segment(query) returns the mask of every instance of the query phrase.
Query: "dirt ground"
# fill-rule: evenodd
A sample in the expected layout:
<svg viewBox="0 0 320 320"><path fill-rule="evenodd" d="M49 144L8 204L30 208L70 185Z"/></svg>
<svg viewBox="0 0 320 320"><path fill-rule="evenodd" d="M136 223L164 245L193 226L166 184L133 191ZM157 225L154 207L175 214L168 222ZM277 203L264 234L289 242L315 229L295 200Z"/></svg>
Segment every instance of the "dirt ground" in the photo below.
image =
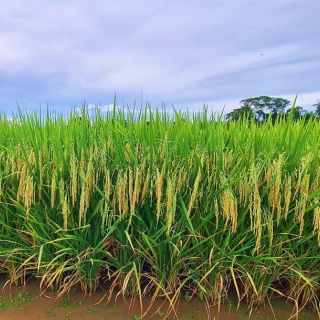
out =
<svg viewBox="0 0 320 320"><path fill-rule="evenodd" d="M44 295L40 295L39 287L36 282L31 282L25 287L7 287L1 291L0 298L0 320L40 320L44 319L53 320L94 320L141 320L140 302L137 300L133 302L129 300L126 301L120 297L108 304L104 302L96 303L103 298L103 292L97 292L92 297L85 296L81 291L74 291L67 297L57 300L53 292L49 292ZM293 309L293 305L288 303L282 299L274 299L271 306L252 311L251 320L267 320L276 319L283 320L288 319L294 314ZM192 300L187 303L182 300L175 315L171 314L166 319L197 320L208 320L208 313L201 301L196 300ZM210 310L211 314L210 319L234 320L249 319L249 313L246 305L237 305L236 301L231 301L222 306L220 311L215 307ZM166 318L166 312L167 308L165 304L159 300L154 305L147 315L142 318L147 319L158 320ZM308 320L319 319L319 316L308 307L300 313L299 320ZM144 308L147 308L150 303L147 298L142 301Z"/></svg>

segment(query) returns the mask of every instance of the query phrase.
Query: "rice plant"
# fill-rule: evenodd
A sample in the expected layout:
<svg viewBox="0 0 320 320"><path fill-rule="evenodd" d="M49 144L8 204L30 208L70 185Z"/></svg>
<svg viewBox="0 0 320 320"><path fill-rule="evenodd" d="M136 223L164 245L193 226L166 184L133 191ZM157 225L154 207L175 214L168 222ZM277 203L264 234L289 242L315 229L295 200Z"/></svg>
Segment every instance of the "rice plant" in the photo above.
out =
<svg viewBox="0 0 320 320"><path fill-rule="evenodd" d="M306 120L279 119L263 123L241 120L232 122L209 116L206 111L194 115L176 112L173 116L147 108L143 111L133 111L128 114L115 110L102 117L98 109L92 117L85 108L80 118L74 111L66 119L49 113L44 117L22 113L12 119L2 116L0 122L0 270L7 275L10 283L23 284L30 278L38 278L42 290L55 289L61 296L79 285L86 294L92 294L99 286L105 290L107 299L114 292L141 299L145 295L165 298L173 308L183 294L200 298L208 304L219 304L228 300L231 292L236 292L239 302L246 301L250 308L267 303L272 296L282 296L293 302L297 313L308 303L320 311L320 126L318 119Z"/></svg>

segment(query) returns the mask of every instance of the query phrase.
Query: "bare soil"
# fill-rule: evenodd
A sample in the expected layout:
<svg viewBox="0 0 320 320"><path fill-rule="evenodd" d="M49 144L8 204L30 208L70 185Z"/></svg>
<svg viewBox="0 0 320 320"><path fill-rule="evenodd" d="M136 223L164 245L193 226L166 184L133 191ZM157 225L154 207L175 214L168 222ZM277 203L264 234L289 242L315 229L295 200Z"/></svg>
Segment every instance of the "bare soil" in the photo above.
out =
<svg viewBox="0 0 320 320"><path fill-rule="evenodd" d="M121 297L115 298L108 305L104 302L97 304L103 297L103 292L98 292L91 296L85 296L80 290L76 290L67 297L57 300L54 292L48 292L44 295L40 295L39 284L34 281L29 283L24 287L7 287L1 291L0 300L0 320L69 320L75 319L80 320L141 320L140 304L137 299L133 302L129 300L125 300ZM275 299L271 301L272 307L268 306L257 310L253 310L250 319L255 320L267 320L276 319L283 320L288 319L294 315L294 306L283 299ZM194 299L188 302L182 300L178 308L176 315L172 314L166 319L197 320L208 320L208 312L201 301ZM236 320L245 319L249 319L249 312L245 304L238 306L235 300L221 306L220 312L216 307L211 307L209 319ZM161 320L165 318L167 307L160 299L153 306L149 312L143 319ZM299 320L307 320L320 319L318 315L310 308L306 308L299 315ZM150 299L146 298L142 301L145 309L150 303Z"/></svg>

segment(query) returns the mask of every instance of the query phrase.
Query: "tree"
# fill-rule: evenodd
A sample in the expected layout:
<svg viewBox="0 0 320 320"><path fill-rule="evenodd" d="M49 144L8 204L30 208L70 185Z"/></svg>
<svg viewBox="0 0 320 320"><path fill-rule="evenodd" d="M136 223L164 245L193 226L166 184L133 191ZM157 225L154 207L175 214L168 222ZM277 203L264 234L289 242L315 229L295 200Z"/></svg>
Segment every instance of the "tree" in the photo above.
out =
<svg viewBox="0 0 320 320"><path fill-rule="evenodd" d="M313 105L313 106L317 107L316 108L315 112L316 116L320 117L320 100L319 102Z"/></svg>
<svg viewBox="0 0 320 320"><path fill-rule="evenodd" d="M265 120L267 114L266 109L274 119L276 115L283 114L286 108L290 105L290 101L286 99L280 98L274 98L267 96L259 96L257 97L256 97L244 99L240 101L240 105L250 107L252 108L256 115L258 120L262 121Z"/></svg>
<svg viewBox="0 0 320 320"><path fill-rule="evenodd" d="M304 119L302 120L307 121L312 119L315 117L315 113L311 111L308 111L304 109L300 106L296 106L296 107L289 108L286 113L286 117L287 119L291 116L293 120Z"/></svg>
<svg viewBox="0 0 320 320"><path fill-rule="evenodd" d="M236 121L240 119L253 119L254 117L254 113L251 107L245 106L238 108L235 109L231 112L226 115L226 119L228 120L232 120Z"/></svg>
<svg viewBox="0 0 320 320"><path fill-rule="evenodd" d="M286 113L286 115L287 119L291 115L294 120L297 120L302 117L305 112L305 110L300 106L295 106L297 107L292 107L287 110Z"/></svg>
<svg viewBox="0 0 320 320"><path fill-rule="evenodd" d="M303 115L304 119L307 120L313 119L315 117L315 113L311 111L306 111Z"/></svg>
<svg viewBox="0 0 320 320"><path fill-rule="evenodd" d="M280 114L284 112L286 108L290 105L290 101L286 99L280 98L271 98L270 104L267 107L269 111L270 111L272 115Z"/></svg>

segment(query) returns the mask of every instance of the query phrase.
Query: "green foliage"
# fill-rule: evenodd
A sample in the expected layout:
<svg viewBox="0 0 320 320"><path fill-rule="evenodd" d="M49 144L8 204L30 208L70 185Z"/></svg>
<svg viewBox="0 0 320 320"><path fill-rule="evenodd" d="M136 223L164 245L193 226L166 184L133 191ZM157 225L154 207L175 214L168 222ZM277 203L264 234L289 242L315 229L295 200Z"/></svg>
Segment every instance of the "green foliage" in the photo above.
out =
<svg viewBox="0 0 320 320"><path fill-rule="evenodd" d="M317 103L312 106L316 107L315 113L319 118L320 116L320 102Z"/></svg>
<svg viewBox="0 0 320 320"><path fill-rule="evenodd" d="M5 297L0 296L0 311L6 310L8 309L19 310L24 308L26 304L27 304L32 301L32 299L28 292L23 289L20 289L15 296Z"/></svg>
<svg viewBox="0 0 320 320"><path fill-rule="evenodd" d="M79 284L90 295L99 285L104 286L108 294L115 291L120 294L141 297L146 294L166 298L173 309L180 297L198 297L209 303L221 303L227 301L231 291L236 291L239 300L246 300L250 307L265 303L272 295L282 295L295 302L298 309L308 303L319 309L320 275L320 155L320 127L316 118L306 122L301 119L279 117L260 123L253 121L226 121L210 118L206 112L194 115L175 113L173 117L148 109L127 115L116 110L103 117L97 111L91 120L84 109L81 117L72 114L67 118L48 115L44 120L24 113L12 120L1 117L0 122L0 249L1 272L5 272L12 283L23 284L28 277L38 277L42 290L56 289L60 297Z"/></svg>
<svg viewBox="0 0 320 320"><path fill-rule="evenodd" d="M226 115L226 119L234 121L243 120L250 120L255 119L256 121L261 123L270 119L274 122L281 117L288 119L295 120L302 118L305 122L316 117L320 117L320 103L315 104L316 109L315 112L309 111L304 110L301 106L296 106L294 101L293 107L288 108L290 101L282 98L274 98L267 96L258 96L260 97L249 98L241 100L240 103L241 107L235 109L231 112Z"/></svg>
<svg viewBox="0 0 320 320"><path fill-rule="evenodd" d="M286 113L286 118L288 119L290 118L295 121L299 119L301 120L308 121L315 118L315 114L312 112L304 110L302 107L298 106L297 107L293 107L288 109Z"/></svg>
<svg viewBox="0 0 320 320"><path fill-rule="evenodd" d="M229 120L237 121L241 119L244 120L250 120L254 118L254 113L251 107L247 106L245 106L235 109L231 112L226 115L226 119Z"/></svg>
<svg viewBox="0 0 320 320"><path fill-rule="evenodd" d="M273 116L275 115L282 114L285 110L290 104L290 101L286 99L280 98L274 98L267 96L261 96L257 97L251 98L241 100L240 103L241 105L253 108L254 112L262 111L264 112L269 111Z"/></svg>

